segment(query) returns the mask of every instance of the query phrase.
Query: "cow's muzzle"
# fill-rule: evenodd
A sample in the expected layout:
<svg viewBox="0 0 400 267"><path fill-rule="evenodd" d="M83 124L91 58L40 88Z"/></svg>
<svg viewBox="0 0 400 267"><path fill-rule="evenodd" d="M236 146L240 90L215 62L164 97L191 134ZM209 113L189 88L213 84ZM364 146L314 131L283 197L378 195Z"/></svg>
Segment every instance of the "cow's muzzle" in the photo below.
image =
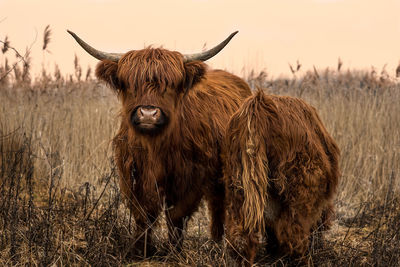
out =
<svg viewBox="0 0 400 267"><path fill-rule="evenodd" d="M150 134L155 133L162 129L167 123L167 119L165 115L161 109L157 107L153 106L138 106L133 112L131 118L132 123L134 127L138 130L143 133Z"/></svg>

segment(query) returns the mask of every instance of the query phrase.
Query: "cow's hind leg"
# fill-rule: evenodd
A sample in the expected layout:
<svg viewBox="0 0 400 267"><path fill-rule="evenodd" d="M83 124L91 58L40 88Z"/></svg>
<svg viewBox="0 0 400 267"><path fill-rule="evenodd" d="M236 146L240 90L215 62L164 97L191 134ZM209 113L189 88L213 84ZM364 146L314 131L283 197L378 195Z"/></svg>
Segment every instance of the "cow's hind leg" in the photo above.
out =
<svg viewBox="0 0 400 267"><path fill-rule="evenodd" d="M321 216L316 225L313 229L310 238L310 249L313 250L323 249L325 247L325 243L324 232L330 229L334 215L334 207L332 202L328 202L327 206L326 206L322 212Z"/></svg>
<svg viewBox="0 0 400 267"><path fill-rule="evenodd" d="M235 266L252 266L254 263L259 244L258 238L259 234L244 232L241 227L230 223L230 227L227 231L227 246L230 257L234 260L236 264Z"/></svg>

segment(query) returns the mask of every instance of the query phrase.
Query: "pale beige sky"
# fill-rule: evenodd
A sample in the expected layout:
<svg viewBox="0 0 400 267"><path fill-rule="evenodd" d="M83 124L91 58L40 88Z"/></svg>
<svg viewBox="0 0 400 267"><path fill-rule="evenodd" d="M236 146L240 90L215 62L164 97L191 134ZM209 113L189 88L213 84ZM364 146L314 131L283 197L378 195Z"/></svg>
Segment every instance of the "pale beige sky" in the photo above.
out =
<svg viewBox="0 0 400 267"><path fill-rule="evenodd" d="M37 72L43 65L53 71L55 61L63 71L72 73L74 54L78 55L85 70L89 63L94 66L97 61L85 53L65 31L69 29L75 32L90 44L101 50L112 52L123 52L133 49L140 49L147 45L162 46L168 49L189 53L200 51L206 42L208 48L218 43L235 30L240 31L225 49L208 63L211 67L226 69L241 75L244 68L247 72L253 69L259 71L264 69L273 77L289 73L288 63L302 62L304 69L336 67L338 57L342 58L345 68L370 68L374 66L379 70L387 63L387 70L393 72L400 59L400 0L282 0L246 1L224 0L153 0L139 1L117 0L72 0L68 1L46 0L0 0L0 40L8 35L12 45L21 50L34 41L37 32L37 39L32 49L34 68ZM41 50L43 29L49 23L53 32L49 48L52 53L43 55Z"/></svg>

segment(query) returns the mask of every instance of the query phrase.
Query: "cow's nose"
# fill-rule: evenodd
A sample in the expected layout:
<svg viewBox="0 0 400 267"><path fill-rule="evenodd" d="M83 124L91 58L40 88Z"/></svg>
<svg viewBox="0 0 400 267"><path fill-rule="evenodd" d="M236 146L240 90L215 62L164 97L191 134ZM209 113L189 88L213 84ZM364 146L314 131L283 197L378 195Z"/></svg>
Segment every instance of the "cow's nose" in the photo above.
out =
<svg viewBox="0 0 400 267"><path fill-rule="evenodd" d="M161 113L159 108L153 107L143 106L145 107L139 107L137 111L137 114L139 118L139 121L143 123L156 123L160 118Z"/></svg>
<svg viewBox="0 0 400 267"><path fill-rule="evenodd" d="M136 108L132 113L131 118L131 122L135 129L144 134L156 134L168 123L168 119L161 108L153 106L148 105L144 105Z"/></svg>
<svg viewBox="0 0 400 267"><path fill-rule="evenodd" d="M156 108L152 108L140 107L139 110L141 114L141 116L148 117L153 117L157 115L158 111L158 109Z"/></svg>

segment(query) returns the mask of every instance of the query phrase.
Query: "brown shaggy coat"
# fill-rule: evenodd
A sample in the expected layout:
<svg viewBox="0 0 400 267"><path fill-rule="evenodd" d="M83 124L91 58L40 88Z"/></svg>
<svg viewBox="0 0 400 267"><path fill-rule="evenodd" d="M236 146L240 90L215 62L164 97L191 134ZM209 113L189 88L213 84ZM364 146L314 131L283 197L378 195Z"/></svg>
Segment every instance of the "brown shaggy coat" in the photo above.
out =
<svg viewBox="0 0 400 267"><path fill-rule="evenodd" d="M246 99L242 106L230 119L223 148L224 180L226 187L227 216L226 221L227 238L232 254L240 262L244 261L245 265L253 264L258 245L265 236L268 242L276 242L280 252L301 255L308 249L310 233L316 229L329 227L333 212L333 198L337 187L339 175L338 161L340 153L338 147L323 125L315 109L300 99L291 97L268 95L260 91Z"/></svg>
<svg viewBox="0 0 400 267"><path fill-rule="evenodd" d="M116 161L119 170L121 191L135 218L137 229L138 240L136 248L142 253L149 255L153 252L150 235L152 228L164 205L171 243L179 249L182 241L182 232L187 220L198 207L203 195L207 200L212 220L211 225L211 234L214 239L221 239L223 234L224 210L224 188L222 180L222 167L220 154L222 141L229 118L239 107L243 100L251 94L249 87L242 79L221 70L207 70L204 63L197 61L185 63L181 54L163 49L146 48L147 49L128 52L116 63L106 60L99 62L96 71L97 78L107 81L118 93L122 103L120 128L113 141ZM147 134L136 130L132 125L132 114L141 106L150 106L160 108L168 123L157 134Z"/></svg>

